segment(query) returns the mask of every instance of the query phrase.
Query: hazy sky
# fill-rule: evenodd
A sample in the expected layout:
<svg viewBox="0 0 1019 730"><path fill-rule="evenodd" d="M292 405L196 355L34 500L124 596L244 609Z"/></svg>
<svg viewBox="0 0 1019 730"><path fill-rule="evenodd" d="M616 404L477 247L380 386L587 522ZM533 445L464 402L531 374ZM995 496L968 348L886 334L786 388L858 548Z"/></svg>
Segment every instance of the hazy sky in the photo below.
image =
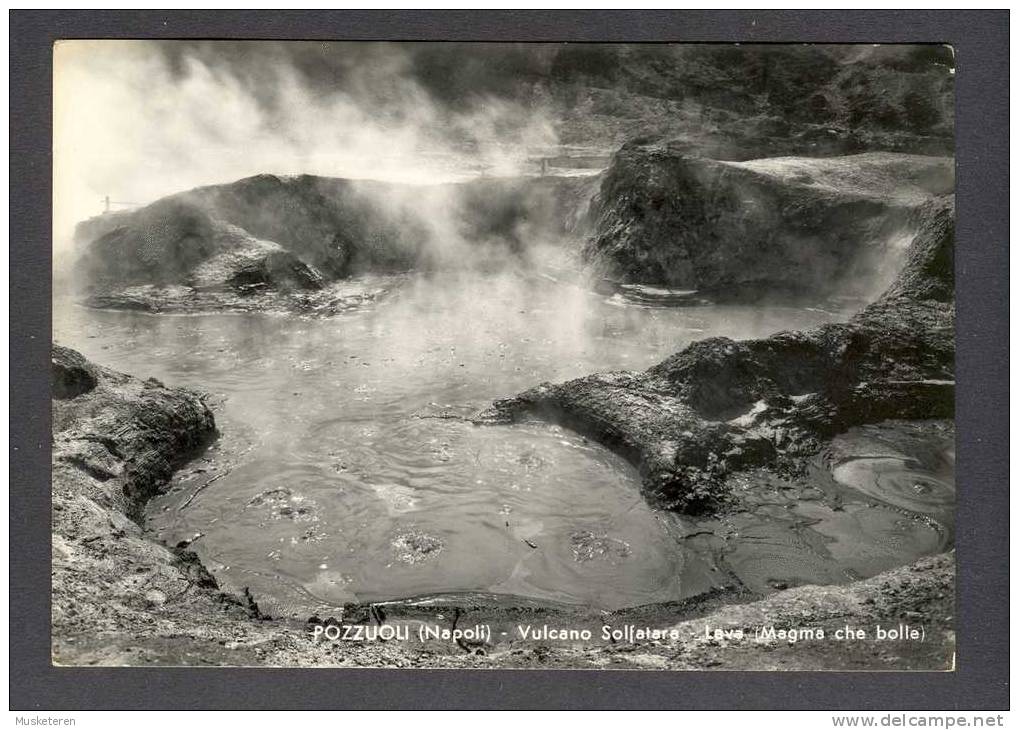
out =
<svg viewBox="0 0 1019 730"><path fill-rule="evenodd" d="M109 41L58 41L54 53L54 228L57 253L67 244L76 222L102 212L104 195L117 202L144 203L180 190L266 172L281 174L304 173L425 183L455 177L483 165L491 171L512 170L523 149L555 144L553 125L538 102L520 103L530 72L540 72L553 46L489 46L484 49L444 46L340 43ZM522 88L502 89L507 82Z"/></svg>

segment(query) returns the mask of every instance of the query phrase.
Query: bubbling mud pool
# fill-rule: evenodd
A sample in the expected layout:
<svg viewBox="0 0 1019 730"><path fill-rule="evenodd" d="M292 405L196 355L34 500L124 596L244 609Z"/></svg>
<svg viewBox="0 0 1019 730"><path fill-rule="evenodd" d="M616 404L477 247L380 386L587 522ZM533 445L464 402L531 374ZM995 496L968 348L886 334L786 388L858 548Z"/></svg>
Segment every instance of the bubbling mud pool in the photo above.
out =
<svg viewBox="0 0 1019 730"><path fill-rule="evenodd" d="M784 484L767 475L747 475L742 510L717 520L696 520L651 510L640 495L638 474L619 457L567 430L540 422L476 428L465 417L539 382L563 380L596 371L647 368L690 342L710 336L756 337L846 317L839 309L728 306L652 307L538 276L465 274L371 277L363 285L389 293L362 307L333 317L249 313L175 316L88 309L62 301L54 303L54 338L107 367L209 392L221 438L178 473L167 492L148 503L147 524L168 544L188 543L226 590L249 591L266 614L301 618L353 601L376 601L441 593L486 593L586 605L604 609L681 599L736 580L761 593L800 583L844 583L946 548L950 540L954 486L950 431L903 438L895 428L846 434L836 465L820 465L807 484Z"/></svg>

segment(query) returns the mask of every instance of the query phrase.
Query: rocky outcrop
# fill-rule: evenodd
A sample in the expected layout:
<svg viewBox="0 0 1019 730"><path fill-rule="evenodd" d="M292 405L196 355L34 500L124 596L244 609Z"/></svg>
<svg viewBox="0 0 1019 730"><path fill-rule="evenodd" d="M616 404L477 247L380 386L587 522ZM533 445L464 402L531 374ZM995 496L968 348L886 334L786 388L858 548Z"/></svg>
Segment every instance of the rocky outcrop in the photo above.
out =
<svg viewBox="0 0 1019 730"><path fill-rule="evenodd" d="M703 510L726 498L725 477L731 472L813 452L828 438L854 425L889 419L948 418L954 413L954 201L949 196L926 203L917 214L917 232L909 247L904 268L883 296L844 324L829 324L804 332L782 332L766 339L742 341L716 337L695 343L646 371L597 374L560 384L545 383L515 397L497 402L477 420L483 423L512 422L532 415L560 422L609 446L635 464L642 472L646 496L656 505L691 512Z"/></svg>
<svg viewBox="0 0 1019 730"><path fill-rule="evenodd" d="M242 229L219 220L201 208L181 201L169 200L158 202L130 217L121 217L113 228L92 241L79 262L83 274L93 287L100 290L149 285L162 286L182 285L201 291L228 289L241 292L258 286L279 290L314 290L322 287L323 277L319 272L274 242L255 238Z"/></svg>
<svg viewBox="0 0 1019 730"><path fill-rule="evenodd" d="M826 296L836 293L862 294L877 281L887 284L899 266L906 242L915 228L915 210L927 200L953 191L953 163L951 159L876 153L826 159L776 158L734 163L691 157L664 147L632 145L619 150L590 209L593 231L583 254L594 270L612 281L693 290L714 299L749 299L786 294Z"/></svg>
<svg viewBox="0 0 1019 730"><path fill-rule="evenodd" d="M73 661L84 644L126 630L140 622L152 624L162 612L193 613L194 601L218 612L229 608L229 602L209 590L216 584L192 556L152 543L137 523L143 504L161 488L176 467L215 433L213 417L197 393L165 387L153 380L143 381L91 364L77 352L55 345L52 354L53 383L52 586L54 657L57 662Z"/></svg>
<svg viewBox="0 0 1019 730"><path fill-rule="evenodd" d="M260 175L228 184L203 187L168 197L135 211L112 213L81 223L76 234L80 255L76 265L90 304L112 307L138 307L155 311L190 310L199 305L215 308L243 308L231 295L280 294L291 309L306 309L303 298L334 281L361 274L501 263L526 256L530 244L553 240L585 222L586 203L593 192L593 177L480 178L468 183L416 186L307 176Z"/></svg>
<svg viewBox="0 0 1019 730"><path fill-rule="evenodd" d="M80 353L60 346L54 346L52 352L52 395L54 399L62 400L74 398L93 389L97 384L97 379L92 367Z"/></svg>

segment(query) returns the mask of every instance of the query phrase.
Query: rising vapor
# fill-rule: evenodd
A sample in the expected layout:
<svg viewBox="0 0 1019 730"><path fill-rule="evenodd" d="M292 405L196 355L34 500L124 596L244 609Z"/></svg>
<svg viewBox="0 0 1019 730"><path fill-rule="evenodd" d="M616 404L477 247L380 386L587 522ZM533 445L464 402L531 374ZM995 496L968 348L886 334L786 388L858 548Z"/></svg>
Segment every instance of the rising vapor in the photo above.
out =
<svg viewBox="0 0 1019 730"><path fill-rule="evenodd" d="M420 70L410 49L386 44L322 43L293 44L100 41L75 40L56 43L54 54L54 239L57 265L69 244L75 223L101 212L107 195L116 203L146 204L162 196L201 185L226 182L259 173L316 175L410 183L433 183L467 178L481 173L506 174L519 171L526 150L554 146L556 137L551 118L537 97L520 104L491 94L476 94L469 100L443 98L414 75Z"/></svg>

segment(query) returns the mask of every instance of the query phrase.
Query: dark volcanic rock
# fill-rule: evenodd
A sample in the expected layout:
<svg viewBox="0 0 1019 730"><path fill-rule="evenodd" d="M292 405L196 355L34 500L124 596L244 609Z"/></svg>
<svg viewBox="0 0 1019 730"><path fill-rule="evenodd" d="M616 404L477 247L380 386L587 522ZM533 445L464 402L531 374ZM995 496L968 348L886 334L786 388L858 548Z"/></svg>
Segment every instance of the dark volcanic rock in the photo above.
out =
<svg viewBox="0 0 1019 730"><path fill-rule="evenodd" d="M858 293L859 288L873 285L894 264L913 228L912 212L932 196L950 193L954 187L952 159L876 153L828 159L778 158L736 163L689 157L661 147L627 146L616 155L591 208L594 231L584 250L585 257L601 274L615 281L694 290L717 299L752 298L784 292L830 295L834 290Z"/></svg>
<svg viewBox="0 0 1019 730"><path fill-rule="evenodd" d="M370 272L396 271L452 264L460 252L454 246L457 240L472 247L492 243L519 250L540 231L553 234L566 232L573 210L587 201L575 191L592 187L585 178L481 178L461 184L412 185L311 176L282 177L263 174L228 184L197 189L181 195L196 205L259 238L273 241L324 272L330 279Z"/></svg>
<svg viewBox="0 0 1019 730"><path fill-rule="evenodd" d="M320 274L296 257L284 251L273 251L260 258L238 267L226 282L229 286L244 291L267 287L290 289L320 289L323 285L323 279Z"/></svg>
<svg viewBox="0 0 1019 730"><path fill-rule="evenodd" d="M79 262L84 277L95 291L116 290L133 286L167 286L182 285L200 289L257 285L281 290L322 288L322 277L314 268L273 242L256 238L242 229L216 218L206 209L189 201L171 198L159 201L130 215L118 214L112 230L101 232L85 246Z"/></svg>
<svg viewBox="0 0 1019 730"><path fill-rule="evenodd" d="M103 484L102 501L131 516L137 515L144 504L162 485L176 468L215 434L213 416L199 394L179 388L166 388L155 380L141 381L89 363L80 353L58 345L53 345L54 389L53 422L55 465L69 464L84 467L91 473L103 473L123 477ZM58 393L56 387L58 380L62 391Z"/></svg>
<svg viewBox="0 0 1019 730"><path fill-rule="evenodd" d="M81 253L77 264L90 305L164 312L238 308L229 298L209 296L210 292L293 294L281 302L291 309L308 310L300 294L317 291L338 280L367 273L390 273L417 269L482 267L525 258L532 244L553 242L586 223L587 202L593 194L597 177L481 178L466 183L417 186L308 176L259 175L227 184L199 188L165 198L136 211L111 213L79 224L76 237Z"/></svg>
<svg viewBox="0 0 1019 730"><path fill-rule="evenodd" d="M111 221L112 228L106 230L98 224L88 224L81 230L96 234L78 264L89 283L118 285L176 283L183 281L191 270L219 250L216 223L205 211L179 200L164 199L130 214L117 214Z"/></svg>
<svg viewBox="0 0 1019 730"><path fill-rule="evenodd" d="M617 144L636 137L671 141L691 154L729 160L743 160L784 155L835 156L870 150L940 155L953 153L953 55L950 47L931 45L848 46L793 44L567 44L558 49L551 62L552 94L562 112L561 141L587 145L613 135Z"/></svg>
<svg viewBox="0 0 1019 730"><path fill-rule="evenodd" d="M417 246L426 231L385 206L386 199L395 204L398 193L382 184L304 175L290 177L262 174L222 185L202 187L177 196L260 239L274 242L331 278L369 271L405 270L411 267L416 258Z"/></svg>
<svg viewBox="0 0 1019 730"><path fill-rule="evenodd" d="M52 397L58 399L66 399L73 398L89 391L95 387L97 382L96 377L89 363L80 353L55 344L52 349Z"/></svg>
<svg viewBox="0 0 1019 730"><path fill-rule="evenodd" d="M598 374L556 385L545 383L512 399L500 401L478 418L480 422L510 422L532 414L561 422L611 447L642 469L647 497L662 506L690 511L702 510L726 495L719 493L723 477L733 470L772 463L781 456L811 453L826 439L854 425L893 418L912 419L952 417L954 410L954 280L953 268L954 200L947 196L927 203L918 213L918 228L901 274L883 296L844 324L825 325L805 332L784 332L765 339L737 342L723 337L697 342L646 371Z"/></svg>

